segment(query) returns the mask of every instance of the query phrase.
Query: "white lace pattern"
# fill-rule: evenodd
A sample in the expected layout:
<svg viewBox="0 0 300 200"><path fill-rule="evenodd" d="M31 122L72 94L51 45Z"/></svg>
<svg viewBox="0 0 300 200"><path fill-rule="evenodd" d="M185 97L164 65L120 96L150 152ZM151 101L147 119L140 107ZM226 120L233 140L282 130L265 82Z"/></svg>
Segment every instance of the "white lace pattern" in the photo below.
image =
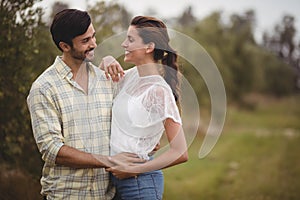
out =
<svg viewBox="0 0 300 200"><path fill-rule="evenodd" d="M135 67L127 71L127 72L124 80L119 85L119 92L114 101L112 111L111 148L112 155L122 152L129 152L138 154L142 159L149 159L148 155L159 141L164 130L164 120L170 118L180 124L182 123L177 106L170 87L160 75L153 75L140 77L137 68Z"/></svg>

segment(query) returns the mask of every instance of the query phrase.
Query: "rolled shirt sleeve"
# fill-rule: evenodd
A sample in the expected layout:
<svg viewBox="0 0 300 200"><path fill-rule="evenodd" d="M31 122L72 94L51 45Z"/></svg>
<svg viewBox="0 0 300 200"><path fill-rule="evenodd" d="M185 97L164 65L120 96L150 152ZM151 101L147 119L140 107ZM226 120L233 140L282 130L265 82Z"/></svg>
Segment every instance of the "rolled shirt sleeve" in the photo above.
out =
<svg viewBox="0 0 300 200"><path fill-rule="evenodd" d="M60 149L64 144L64 139L63 139L60 115L55 105L49 90L46 91L47 87L43 87L36 83L34 83L28 96L27 101L28 106L31 116L31 118L33 133L35 139L39 150L42 155L42 159L50 166L55 165L56 157Z"/></svg>
<svg viewBox="0 0 300 200"><path fill-rule="evenodd" d="M42 155L42 158L45 162L42 170L41 185L41 194L46 195L48 199L111 199L114 195L114 189L110 185L108 172L101 168L84 169L75 169L71 167L55 164L58 152L63 145L69 146L79 150L96 154L109 155L109 146L111 122L111 112L113 93L112 82L105 77L105 73L92 64L87 63L89 75L89 85L87 93L72 79L73 75L70 68L62 61L60 57L57 57L54 63L39 76L32 85L31 89L27 98L28 107L31 115L33 134L38 148Z"/></svg>

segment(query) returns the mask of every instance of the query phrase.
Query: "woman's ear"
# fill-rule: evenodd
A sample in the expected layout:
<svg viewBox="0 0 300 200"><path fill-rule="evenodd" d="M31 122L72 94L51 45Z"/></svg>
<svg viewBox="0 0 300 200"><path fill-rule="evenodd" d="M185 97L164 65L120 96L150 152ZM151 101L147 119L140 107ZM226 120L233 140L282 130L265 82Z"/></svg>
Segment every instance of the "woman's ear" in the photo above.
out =
<svg viewBox="0 0 300 200"><path fill-rule="evenodd" d="M63 42L59 42L59 44L60 48L64 51L62 52L67 52L71 49L70 45L66 44L68 43Z"/></svg>
<svg viewBox="0 0 300 200"><path fill-rule="evenodd" d="M151 42L147 44L146 53L152 53L154 51L155 47L155 43Z"/></svg>

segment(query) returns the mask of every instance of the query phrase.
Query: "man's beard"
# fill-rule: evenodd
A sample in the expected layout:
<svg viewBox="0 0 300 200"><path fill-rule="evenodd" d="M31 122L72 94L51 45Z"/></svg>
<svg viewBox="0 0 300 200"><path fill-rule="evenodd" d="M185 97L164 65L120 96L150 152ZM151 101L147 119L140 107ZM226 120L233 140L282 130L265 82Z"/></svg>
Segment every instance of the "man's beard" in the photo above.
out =
<svg viewBox="0 0 300 200"><path fill-rule="evenodd" d="M73 48L71 50L71 56L75 59L79 60L83 62L91 62L93 60L94 56L95 55L91 55L90 59L87 55L88 53L88 52L92 51L95 49L90 49L84 52L85 53L80 52ZM92 54L94 53L89 53Z"/></svg>

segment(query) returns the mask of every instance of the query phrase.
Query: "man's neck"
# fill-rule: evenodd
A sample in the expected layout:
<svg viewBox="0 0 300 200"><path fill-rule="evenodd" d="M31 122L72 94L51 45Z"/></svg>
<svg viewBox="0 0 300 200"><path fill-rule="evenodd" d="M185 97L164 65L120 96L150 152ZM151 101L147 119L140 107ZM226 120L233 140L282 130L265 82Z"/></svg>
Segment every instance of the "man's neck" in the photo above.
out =
<svg viewBox="0 0 300 200"><path fill-rule="evenodd" d="M77 60L73 58L69 58L68 56L64 56L63 54L62 59L65 64L71 68L71 71L73 75L72 79L80 85L81 87L85 92L87 95L88 89L88 67L86 62L85 61Z"/></svg>
<svg viewBox="0 0 300 200"><path fill-rule="evenodd" d="M76 75L79 69L82 68L83 65L86 65L86 62L84 61L75 59L64 54L63 54L61 58L62 58L63 62L69 67L70 67L73 74L74 75Z"/></svg>

